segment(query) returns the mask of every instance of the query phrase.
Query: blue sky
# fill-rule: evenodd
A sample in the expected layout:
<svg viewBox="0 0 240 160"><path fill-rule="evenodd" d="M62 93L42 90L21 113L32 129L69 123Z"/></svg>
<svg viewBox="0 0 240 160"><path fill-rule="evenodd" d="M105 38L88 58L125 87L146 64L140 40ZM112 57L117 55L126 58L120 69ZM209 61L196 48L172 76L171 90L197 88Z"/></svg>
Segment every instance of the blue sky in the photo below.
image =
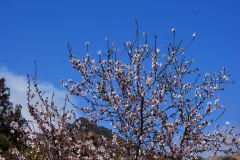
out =
<svg viewBox="0 0 240 160"><path fill-rule="evenodd" d="M193 32L197 32L199 36L189 50L189 57L196 59L196 65L199 66L201 72L209 71L218 72L224 65L231 74L232 78L236 83L233 85L227 85L223 95L221 95L222 103L229 107L228 111L220 123L224 123L227 120L236 125L240 125L240 120L239 116L240 110L239 106L240 84L240 55L239 51L240 23L239 19L240 17L240 0L204 0L200 1L188 0L127 0L90 0L86 1L68 0L45 0L37 1L23 0L19 1L15 0L10 0L6 1L0 0L0 66L15 74L24 76L29 73L33 73L34 69L33 60L37 60L38 64L38 73L41 81L46 81L60 88L60 79L67 79L71 77L77 78L77 75L69 64L68 58L68 54L65 43L70 42L75 52L79 56L84 55L84 43L89 40L91 44L90 52L94 53L99 49L104 49L106 45L104 39L108 34L111 40L121 43L133 39L135 28L134 18L138 19L140 30L148 32L150 36L157 34L159 38L158 43L160 48L165 48L171 37L171 28L175 27L177 31L177 37L188 42L191 38Z"/></svg>

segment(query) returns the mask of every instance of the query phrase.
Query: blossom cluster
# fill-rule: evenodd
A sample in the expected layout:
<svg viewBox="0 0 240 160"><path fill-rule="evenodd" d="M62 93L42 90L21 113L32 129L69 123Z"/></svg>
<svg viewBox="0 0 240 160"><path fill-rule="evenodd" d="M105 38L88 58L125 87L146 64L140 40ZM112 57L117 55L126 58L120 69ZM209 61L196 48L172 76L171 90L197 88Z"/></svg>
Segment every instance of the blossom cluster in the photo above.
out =
<svg viewBox="0 0 240 160"><path fill-rule="evenodd" d="M70 100L66 95L65 103L64 107L61 109L57 107L54 101L54 93L51 98L45 97L43 92L39 89L35 78L33 81L33 87L30 80L28 82L27 102L28 108L33 120L24 126L19 127L17 122L12 121L11 125L12 129L18 131L22 133L22 137L19 138L19 142L22 142L26 148L24 152L20 151L16 148L12 148L10 152L14 155L20 160L31 159L48 159L52 160L59 159L64 159L79 160L77 159L96 160L106 159L110 158L110 154L106 151L107 147L107 143L104 137L96 137L92 132L81 134L81 121L77 120L74 112L72 111L66 110L66 105ZM70 125L74 119L75 121L74 126Z"/></svg>
<svg viewBox="0 0 240 160"><path fill-rule="evenodd" d="M174 40L167 48L167 55L161 53L156 44L157 40L155 35L154 44L151 48L145 32L143 42L138 38L132 42L130 41L124 44L125 55L121 54L118 48L109 46L106 52L100 52L96 55L89 54L81 59L77 58L68 44L72 67L78 71L80 76L77 82L71 79L67 82L62 82L71 95L77 96L86 101L90 105L86 106L79 106L80 110L90 116L92 120L100 122L103 121L110 122L116 134L124 139L116 140L112 143L123 150L122 157L132 157L132 159L143 159L149 156L156 159L193 159L205 152L210 152L214 154L222 153L229 154L239 151L240 147L239 133L228 126L226 130L222 131L217 128L217 131L207 132L208 128L225 112L226 108L220 104L219 99L218 92L223 90L224 84L230 82L229 76L225 68L218 74L212 73L201 74L198 68L193 67L193 60L186 60L184 52L189 45L182 47L182 41L176 43L175 36L176 29L172 29L174 36ZM193 32L193 40L196 38L197 34Z"/></svg>
<svg viewBox="0 0 240 160"><path fill-rule="evenodd" d="M221 104L218 93L224 89L224 84L231 82L230 77L225 68L218 74L208 72L202 75L198 69L193 66L193 60L187 60L185 53L197 34L193 33L192 41L184 48L181 41L177 42L175 39L176 29L172 28L173 40L166 49L160 49L157 45L157 36L155 36L153 47L148 41L148 34L144 32L142 41L138 32L135 40L124 43L124 55L114 42L110 47L107 37L107 51L98 51L96 55L88 54L81 59L75 56L70 46L68 45L72 67L78 71L80 75L78 82L70 78L67 82L62 81L63 86L70 92L66 96L64 105L61 109L54 101L54 92L51 97L46 97L43 91L39 89L36 76L32 80L28 77L27 105L33 120L20 127L16 121L11 122L12 133L16 131L22 133L18 141L25 145L23 151L12 147L10 151L18 160L31 159L68 159L73 160L84 159L89 160L120 159L125 160L164 159L169 160L196 159L200 155L206 153L213 155L237 153L240 149L240 134L227 120L225 129L216 125L215 129L211 128L227 109ZM81 133L83 127L81 121L76 118L75 111L66 109L67 104L73 105L90 118L94 122L110 122L113 130L112 134L113 138L109 141L105 137L97 136L91 132ZM77 96L86 102L75 106L69 99L70 95ZM88 52L90 42L86 42ZM5 158L0 156L0 160Z"/></svg>

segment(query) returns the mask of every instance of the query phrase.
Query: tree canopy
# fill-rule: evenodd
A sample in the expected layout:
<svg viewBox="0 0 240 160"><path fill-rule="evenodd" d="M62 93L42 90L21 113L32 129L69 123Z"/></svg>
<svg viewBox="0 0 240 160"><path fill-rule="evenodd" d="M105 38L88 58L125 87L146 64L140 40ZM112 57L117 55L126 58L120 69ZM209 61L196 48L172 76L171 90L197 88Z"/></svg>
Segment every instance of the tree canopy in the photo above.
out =
<svg viewBox="0 0 240 160"><path fill-rule="evenodd" d="M28 86L26 96L28 110L34 121L25 122L21 115L21 106L13 107L13 104L9 101L10 91L5 85L5 79L0 79L0 122L1 128L0 132L4 134L7 142L10 140L21 144L25 147L23 151L19 146L8 146L4 151L9 151L18 159L79 159L94 160L111 159L115 160L122 159L138 160L149 159L183 160L188 159L201 159L200 155L207 154L213 156L221 154L230 155L240 151L240 133L226 121L226 126L216 125L218 120L226 112L226 107L220 103L219 93L224 90L225 84L231 83L230 76L224 67L219 73L210 72L202 73L193 65L194 61L188 59L187 54L192 43L198 35L193 33L191 41L184 45L184 41L176 39L176 30L172 28L172 40L166 48L160 48L155 34L152 44L146 31L142 36L137 28L135 40L125 42L121 49L114 43L110 44L110 39L106 38L107 50L99 50L95 55L89 52L89 42L86 43L86 56L78 58L69 44L67 44L70 62L73 68L79 72L79 78L75 80L62 81L62 85L67 89L68 93L65 97L63 107L59 106L55 103L54 92L50 98L46 96L39 86L36 73L32 80L28 75ZM100 122L110 123L112 131L96 126ZM70 95L80 99L83 103L73 104L70 99ZM76 108L80 112L76 114L73 109L67 110L67 105ZM84 118L76 117L79 113L83 113L91 122ZM0 148L4 148L5 142L0 144Z"/></svg>

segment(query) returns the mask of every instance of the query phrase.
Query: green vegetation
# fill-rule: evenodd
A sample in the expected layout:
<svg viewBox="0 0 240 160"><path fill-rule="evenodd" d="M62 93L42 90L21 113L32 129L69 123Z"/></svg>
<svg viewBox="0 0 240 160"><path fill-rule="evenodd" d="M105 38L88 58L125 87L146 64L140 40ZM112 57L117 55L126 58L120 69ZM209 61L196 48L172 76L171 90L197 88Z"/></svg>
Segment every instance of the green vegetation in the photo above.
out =
<svg viewBox="0 0 240 160"><path fill-rule="evenodd" d="M15 105L17 106L13 107L13 103L9 101L10 95L10 90L7 86L6 88L5 80L6 79L2 78L0 80L0 153L4 155L6 159L14 159L9 153L9 149L13 147L17 147L20 151L22 147L23 149L23 144L17 141L17 140L21 135L21 133L16 131L13 131L11 127L10 126L11 122L13 121L17 122L19 126L22 126L26 122L24 118L22 117L21 112L21 106L19 105Z"/></svg>

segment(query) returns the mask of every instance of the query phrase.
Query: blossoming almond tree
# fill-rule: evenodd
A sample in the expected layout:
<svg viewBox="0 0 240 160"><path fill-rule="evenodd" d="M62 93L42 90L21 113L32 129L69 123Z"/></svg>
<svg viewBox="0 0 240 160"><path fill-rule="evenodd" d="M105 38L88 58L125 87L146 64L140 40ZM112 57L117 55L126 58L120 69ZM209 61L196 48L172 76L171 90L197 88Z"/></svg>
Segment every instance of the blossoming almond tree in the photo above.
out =
<svg viewBox="0 0 240 160"><path fill-rule="evenodd" d="M110 154L106 151L107 147L107 143L105 139L101 137L96 137L91 133L86 133L79 137L81 126L81 121L76 121L73 127L70 124L72 119L75 119L75 115L73 111L69 111L65 110L67 103L71 101L66 97L64 106L61 113L59 108L56 105L54 101L54 93L51 98L46 97L42 91L38 87L36 79L34 77L33 82L33 88L29 79L28 84L27 103L30 113L34 120L35 124L29 123L25 126L19 127L17 123L13 121L11 124L12 128L22 133L22 137L19 138L19 141L26 145L26 150L20 151L15 148L11 149L11 153L21 160L28 159L42 159L57 160L61 159L66 160L77 160L81 159L85 160L108 159L110 158Z"/></svg>
<svg viewBox="0 0 240 160"><path fill-rule="evenodd" d="M227 154L239 151L240 147L240 140L239 135L234 128L227 125L226 130L222 131L218 125L215 131L210 132L208 128L214 124L217 119L225 112L225 107L219 103L219 99L218 92L223 90L223 85L230 82L228 74L224 68L219 74L213 73L200 74L199 70L193 67L193 60L187 60L185 53L198 34L193 33L192 41L184 48L181 41L176 41L175 36L176 30L172 28L173 40L167 48L167 55L163 55L157 45L157 35L154 39L154 44L150 46L147 33L143 33L143 38L139 38L140 36L138 30L135 41L123 43L124 51L118 49L115 44L109 46L109 40L107 39L107 49L105 53L99 50L95 56L86 55L82 59L78 59L74 54L69 44L70 61L74 69L78 71L80 80L75 82L71 79L67 82L62 83L68 89L70 94L80 97L85 100L88 104L87 106L79 106L80 109L94 120L100 122L102 121L111 122L115 132L121 139L113 139L114 148L122 151L122 158L133 159L194 159L205 152L209 152L213 154L223 153Z"/></svg>

